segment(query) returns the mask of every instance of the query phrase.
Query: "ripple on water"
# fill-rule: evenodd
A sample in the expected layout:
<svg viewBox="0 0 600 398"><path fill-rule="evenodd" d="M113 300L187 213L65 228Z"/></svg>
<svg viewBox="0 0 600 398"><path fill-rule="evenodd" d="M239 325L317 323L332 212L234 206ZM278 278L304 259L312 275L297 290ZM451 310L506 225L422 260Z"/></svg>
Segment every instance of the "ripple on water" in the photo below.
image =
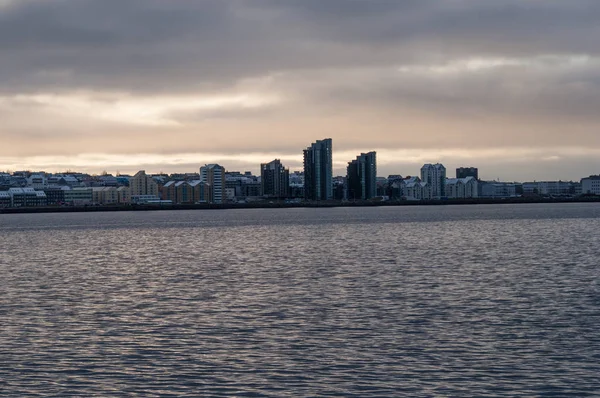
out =
<svg viewBox="0 0 600 398"><path fill-rule="evenodd" d="M461 206L395 208L311 209L38 215L1 216L0 297L0 392L9 396L358 396L594 396L599 390L600 358L599 219L598 205L534 205L530 206Z"/></svg>

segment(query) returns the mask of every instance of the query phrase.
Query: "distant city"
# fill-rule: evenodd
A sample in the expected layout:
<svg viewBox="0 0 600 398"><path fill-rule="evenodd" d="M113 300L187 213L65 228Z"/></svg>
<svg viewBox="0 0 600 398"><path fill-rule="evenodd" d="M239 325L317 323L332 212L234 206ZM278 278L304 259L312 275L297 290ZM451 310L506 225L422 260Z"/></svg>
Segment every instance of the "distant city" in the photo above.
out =
<svg viewBox="0 0 600 398"><path fill-rule="evenodd" d="M420 201L485 198L548 197L569 198L600 195L600 175L585 176L579 181L552 181L516 182L486 181L480 179L478 167L458 167L454 177L448 177L446 168L440 163L422 165L419 176L395 174L385 177L377 176L377 157L374 151L359 154L348 162L346 175L334 176L332 165L332 140L327 138L313 143L303 151L304 163L303 171L290 172L278 158L260 165L260 175L254 175L250 172L229 171L219 164L202 165L197 172L166 174L147 174L143 169L132 175L102 173L97 175L74 172L48 173L41 171L20 171L0 173L0 207L99 206L145 204L171 205L208 203L212 204L284 201L290 203L323 201Z"/></svg>

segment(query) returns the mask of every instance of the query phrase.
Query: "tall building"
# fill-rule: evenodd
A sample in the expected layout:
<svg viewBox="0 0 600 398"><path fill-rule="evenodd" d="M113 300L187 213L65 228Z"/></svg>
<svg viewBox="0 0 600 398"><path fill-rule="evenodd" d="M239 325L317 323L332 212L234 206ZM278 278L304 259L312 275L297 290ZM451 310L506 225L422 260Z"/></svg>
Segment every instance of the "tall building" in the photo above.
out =
<svg viewBox="0 0 600 398"><path fill-rule="evenodd" d="M425 164L421 169L421 178L422 182L429 184L431 191L431 198L438 199L446 196L445 190L446 172L446 168L442 164L436 163L438 164Z"/></svg>
<svg viewBox="0 0 600 398"><path fill-rule="evenodd" d="M377 182L376 177L377 173L376 158L376 152L369 152L367 153L362 153L354 160L348 163L347 172L347 198L350 200L354 200L358 199L362 200L371 199L377 196Z"/></svg>
<svg viewBox="0 0 600 398"><path fill-rule="evenodd" d="M144 170L140 170L129 180L130 194L132 196L144 196L149 195L158 196L159 192L158 185L151 176L147 175Z"/></svg>
<svg viewBox="0 0 600 398"><path fill-rule="evenodd" d="M319 140L314 143L304 151L304 198L310 200L329 200L333 199L332 153L332 140L328 137L327 139Z"/></svg>
<svg viewBox="0 0 600 398"><path fill-rule="evenodd" d="M461 167L456 169L456 178L459 179L463 179L468 177L472 177L477 180L479 179L478 176L478 168L474 167Z"/></svg>
<svg viewBox="0 0 600 398"><path fill-rule="evenodd" d="M200 181L206 184L204 191L205 201L209 203L215 203L219 204L224 202L225 196L225 168L217 164L208 164L200 168Z"/></svg>
<svg viewBox="0 0 600 398"><path fill-rule="evenodd" d="M289 169L286 169L281 163L279 159L276 159L268 163L261 164L261 191L263 196L278 198L287 198L289 195Z"/></svg>

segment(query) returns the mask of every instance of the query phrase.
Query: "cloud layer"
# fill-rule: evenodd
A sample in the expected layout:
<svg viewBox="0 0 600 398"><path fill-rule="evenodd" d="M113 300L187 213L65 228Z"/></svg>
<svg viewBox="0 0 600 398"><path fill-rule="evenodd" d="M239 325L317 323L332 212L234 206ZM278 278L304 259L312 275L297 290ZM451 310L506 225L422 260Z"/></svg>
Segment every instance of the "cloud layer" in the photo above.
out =
<svg viewBox="0 0 600 398"><path fill-rule="evenodd" d="M469 164L481 167L483 176L511 179L577 178L600 171L597 152L600 147L600 52L595 39L600 36L600 2L589 0L558 1L510 0L487 2L468 0L429 1L361 0L212 0L202 1L176 0L3 0L0 9L0 169L21 166L25 168L88 168L91 172L118 167L136 170L131 158L156 170L172 171L217 160L230 169L242 167L257 171L260 156L286 158L291 168L299 167L302 149L318 138L333 137L337 172L342 173L344 164L360 151L379 150L381 173L414 174L418 161L444 161L451 167ZM86 156L103 160L82 163Z"/></svg>

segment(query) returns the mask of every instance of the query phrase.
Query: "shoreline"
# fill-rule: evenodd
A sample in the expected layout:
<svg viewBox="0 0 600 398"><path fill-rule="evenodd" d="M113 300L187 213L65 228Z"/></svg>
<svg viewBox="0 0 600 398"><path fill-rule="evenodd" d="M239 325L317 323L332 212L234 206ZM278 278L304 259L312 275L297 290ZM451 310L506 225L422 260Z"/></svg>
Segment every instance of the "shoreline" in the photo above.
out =
<svg viewBox="0 0 600 398"><path fill-rule="evenodd" d="M267 202L245 203L205 204L185 204L163 205L134 204L126 205L82 206L54 206L34 207L0 208L0 214L56 213L91 212L142 211L179 210L203 210L285 208L321 208L344 207L370 207L393 206L430 206L463 205L508 204L564 203L600 203L600 196L568 198L509 198L502 199L488 198L466 199L453 199L418 201L357 201L353 202L343 201L331 201L288 203L275 201Z"/></svg>

